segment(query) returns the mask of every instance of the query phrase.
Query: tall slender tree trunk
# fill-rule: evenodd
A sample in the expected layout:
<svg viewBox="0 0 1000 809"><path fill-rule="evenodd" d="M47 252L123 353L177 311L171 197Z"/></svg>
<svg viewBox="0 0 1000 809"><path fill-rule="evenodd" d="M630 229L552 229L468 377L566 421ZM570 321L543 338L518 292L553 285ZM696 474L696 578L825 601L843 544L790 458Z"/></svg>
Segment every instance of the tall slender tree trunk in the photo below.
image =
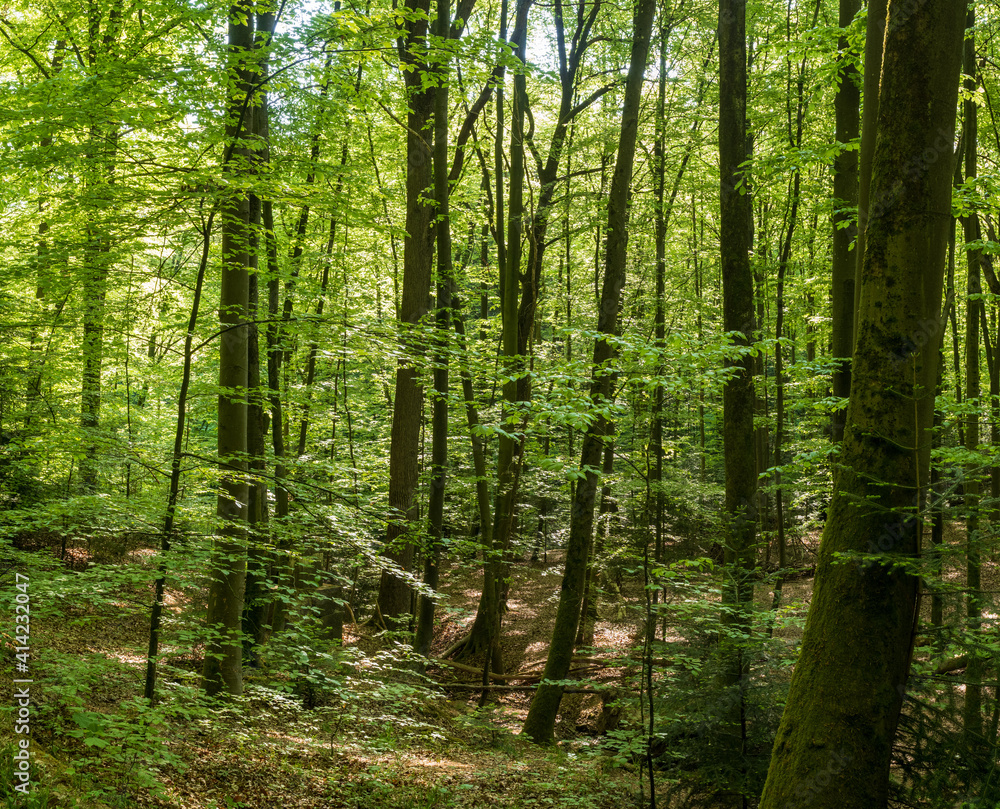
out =
<svg viewBox="0 0 1000 809"><path fill-rule="evenodd" d="M776 532L779 571L772 600L772 618L768 628L769 635L773 626L773 618L780 606L787 558L783 479L782 474L785 425L785 359L782 341L785 336L785 285L800 205L801 171L795 167L790 185L790 204L785 231L779 254L775 301L775 390L774 473ZM792 115L792 60L787 58L788 80L788 122L789 145L791 149L801 148L807 101L805 97L806 60L804 56L798 67L795 85L795 115ZM788 41L792 40L792 4L790 2L786 19ZM812 21L813 29L818 19L820 5L817 1Z"/></svg>
<svg viewBox="0 0 1000 809"><path fill-rule="evenodd" d="M669 199L666 195L666 93L667 75L666 48L669 31L667 20L661 17L659 29L659 70L656 111L656 127L654 147L655 243L656 265L655 273L656 297L654 320L655 347L660 351L665 350L666 245L668 227L683 176L692 152L701 121L699 116L691 125L690 138L673 182ZM654 392L651 417L649 450L654 487L652 515L654 523L654 560L658 565L662 559L664 527L663 459L664 387L658 384ZM701 102L707 82L699 81L696 102ZM703 66L707 70L714 47L714 43ZM696 262L695 271L696 277L698 271Z"/></svg>
<svg viewBox="0 0 1000 809"><path fill-rule="evenodd" d="M389 473L389 500L390 516L385 554L393 566L407 572L413 564L414 546L408 535L418 513L418 505L414 497L419 473L418 461L424 394L415 365L423 353L415 329L427 313L433 260L432 222L434 210L426 191L433 183L433 165L429 131L434 109L434 89L425 85L426 68L424 51L428 30L429 0L409 0L405 5L410 15L399 38L400 59L407 68L403 73L408 104L406 147L406 214L402 290L399 319L405 356L397 364L390 444ZM381 572L377 605L383 619L393 621L411 612L411 591L406 581L387 568Z"/></svg>
<svg viewBox="0 0 1000 809"><path fill-rule="evenodd" d="M167 555L170 551L180 487L182 454L187 412L186 405L191 377L194 332L198 321L203 285L209 259L211 236L215 213L214 208L205 223L202 235L202 252L184 344L183 367L180 389L178 394L174 441L172 454L167 506L165 511L163 533L161 539L158 577L154 583L154 598L150 616L150 628L144 689L144 697L149 700L155 699L159 645L167 570Z"/></svg>
<svg viewBox="0 0 1000 809"><path fill-rule="evenodd" d="M520 358L526 355L534 324L546 248L548 244L547 233L559 179L559 169L569 129L576 116L597 99L596 94L590 96L585 104L573 105L577 92L579 71L585 51L592 41L591 32L601 7L601 3L592 3L588 9L585 2L581 0L576 12L578 26L567 45L563 1L556 0L553 19L559 66L560 93L559 110L545 161L538 156L536 162L539 186L538 199L529 227L527 264L522 277L520 301L517 306L517 350ZM522 403L530 399L530 375L524 375L518 380L517 397ZM523 97L527 102L527 96L522 87ZM508 249L512 251L513 245L508 243Z"/></svg>
<svg viewBox="0 0 1000 809"><path fill-rule="evenodd" d="M980 374L980 326L984 313L981 283L981 251L977 248L967 248L967 292L965 356L966 384L966 404L970 409L966 420L965 447L971 453L978 453L979 447L980 397L981 393ZM967 586L966 609L968 628L974 633L978 632L982 618L981 570L979 528L981 487L978 461L967 466L963 484L967 514L966 529ZM963 713L963 726L967 744L974 745L980 742L982 733L982 693L983 661L973 652L969 656ZM963 133L965 184L975 183L977 172L978 133L976 100L968 96L963 103ZM965 26L969 30L964 42L964 88L972 94L976 89L975 8L970 5ZM982 239L977 212L971 212L963 218L963 230L966 243Z"/></svg>
<svg viewBox="0 0 1000 809"><path fill-rule="evenodd" d="M311 337L307 351L305 389L306 399L302 407L298 432L296 458L300 458L305 454L310 420L311 403L319 351L319 344L316 337ZM337 237L338 211L334 210L331 215L330 225L326 253L321 279L320 292L315 311L317 322L322 320L329 284L331 266L333 262L333 248ZM343 140L340 152L339 168L334 194L335 205L340 205L349 153L349 146L351 134L349 127ZM325 120L321 117L317 122L314 140L312 164L318 163L320 134L324 131ZM332 53L326 64L324 85L321 91L321 99L325 99L329 91L332 60ZM355 94L360 91L363 69L363 65L358 65L354 83ZM379 319L381 319L381 298L378 297ZM310 171L310 178L315 178L315 173ZM347 314L345 304L345 332ZM334 7L339 10L339 0Z"/></svg>
<svg viewBox="0 0 1000 809"><path fill-rule="evenodd" d="M500 267L500 294L502 321L501 354L505 374L513 375L518 357L518 280L522 254L524 159L525 78L523 74L513 77L514 94L512 119L506 242L503 236L503 221L498 221L498 247L503 246ZM515 468L515 441L512 435L504 434L498 440L497 485L494 495L493 522L491 530L491 550L484 558L484 586L468 641L462 651L464 655L475 654L488 648L494 657L494 665L498 667L501 657L493 651L500 629L502 604L503 554L507 546L513 521ZM527 21L531 0L518 0L511 41L516 57L523 61L525 56ZM511 378L503 385L504 419L509 416L517 398L517 381ZM496 202L497 212L504 211L502 198L498 197ZM507 20L503 17L502 28L505 34ZM502 179L498 178L498 194L502 188ZM502 177L502 161L496 165Z"/></svg>
<svg viewBox="0 0 1000 809"><path fill-rule="evenodd" d="M38 195L38 211L40 219L37 229L36 258L36 286L35 299L37 307L35 312L40 325L45 319L47 307L46 299L54 286L53 282L56 276L51 265L53 257L49 239L50 224L46 216L46 190ZM32 373L29 377L26 388L26 402L23 427L29 432L33 427L33 420L39 410L43 384L45 360L40 328L32 328L30 339ZM66 43L63 39L54 43L52 59L48 77L53 78L60 74L65 62ZM43 153L52 146L53 138L45 134L38 143ZM46 173L47 178L54 169L50 169Z"/></svg>
<svg viewBox="0 0 1000 809"><path fill-rule="evenodd" d="M655 273L656 295L654 321L655 349L664 352L666 327L665 315L666 275L666 251L667 217L665 209L666 115L666 91L667 75L666 52L667 42L666 27L661 16L659 31L659 64L654 145L655 245L656 264ZM657 385L653 397L650 430L649 452L651 457L650 471L654 488L652 515L653 520L654 562L658 565L662 559L664 530L663 455L664 390L662 385ZM661 362L657 360L658 369L662 367Z"/></svg>
<svg viewBox="0 0 1000 809"><path fill-rule="evenodd" d="M434 393L432 424L432 463L428 509L430 533L429 545L426 549L423 582L432 591L437 590L439 577L438 564L443 533L446 472L448 453L448 392L449 378L448 361L450 340L452 256L449 201L448 156L448 65L445 61L439 68L440 84L435 95L434 128L434 193L437 209L435 231L437 251L436 318L438 341L433 375ZM414 647L417 654L428 655L433 637L435 596L423 594L420 600ZM437 35L440 40L447 41L450 25L450 0L437 0Z"/></svg>
<svg viewBox="0 0 1000 809"><path fill-rule="evenodd" d="M654 0L637 0L628 75L625 92L617 157L608 204L608 221L604 279L598 317L598 336L595 340L590 398L596 404L609 404L613 396L610 369L603 367L614 356L614 348L607 338L616 333L622 292L625 283L628 233L628 205L638 128L643 76L646 68L656 4ZM522 732L538 744L550 744L553 739L555 721L564 688L551 682L564 679L569 671L580 612L592 536L595 498L599 476L597 472L605 442L610 440L608 418L602 414L587 428L581 452L581 469L586 475L578 483L572 508L570 531L556 620L542 682L533 699Z"/></svg>
<svg viewBox="0 0 1000 809"><path fill-rule="evenodd" d="M753 421L755 404L752 360L748 352L741 359L726 361L734 369L723 390L723 439L725 460L725 550L722 594L724 631L720 639L720 687L736 696L726 701L730 708L720 727L721 742L735 761L742 762L746 749L745 688L750 662L743 648L750 632L756 528L757 462ZM719 11L720 92L719 137L721 192L720 244L723 291L723 329L734 336L738 346L749 346L754 325L754 279L750 265L752 212L750 190L737 188L743 176L739 165L746 159L748 139L746 109L747 85L746 12L745 0L721 0Z"/></svg>
<svg viewBox="0 0 1000 809"><path fill-rule="evenodd" d="M241 627L246 571L246 505L249 497L247 478L248 371L249 243L250 213L248 196L232 176L228 198L222 203L222 273L219 317L221 326L218 413L218 451L221 478L216 510L219 526L210 564L207 621L209 633L203 670L203 687L210 696L224 691L235 696L243 692ZM229 7L226 138L231 142L248 136L247 112L253 79L247 63L252 47L252 6L249 0L240 0ZM237 173L227 162L223 170L233 176Z"/></svg>
<svg viewBox="0 0 1000 809"><path fill-rule="evenodd" d="M269 514L267 484L263 476L265 470L267 390L261 379L260 342L257 321L261 319L259 280L267 263L266 252L267 236L262 233L262 197L258 192L249 196L249 250L248 309L250 322L248 334L248 402L247 442L249 471L247 513L249 539L242 625L245 658L251 666L257 666L259 648L266 638L269 603L265 596L271 556L267 551ZM254 173L259 173L269 157L269 150L265 145L269 137L267 93L263 91L252 101L248 112L254 141L251 165ZM257 69L262 77L268 74L268 53L275 23L274 13L258 6L255 22L254 48Z"/></svg>
<svg viewBox="0 0 1000 809"><path fill-rule="evenodd" d="M816 580L802 646L774 747L760 809L782 809L807 802L815 809L883 809L887 802L891 750L905 691L917 618L918 578L912 564L920 546L922 494L927 488L942 311L941 294L949 223L954 125L965 22L965 3L932 0L916 7L901 5L890 8L882 63L868 62L865 73L880 74L878 132L874 156L852 384L840 467L820 551Z"/></svg>
<svg viewBox="0 0 1000 809"><path fill-rule="evenodd" d="M856 259L850 248L858 235L854 209L858 203L858 152L845 149L836 156L834 164L833 195L834 199L831 294L832 354L838 361L832 380L833 396L846 399L850 390L850 359L853 353L854 325L856 307L855 294ZM839 0L839 25L843 31L839 41L840 83L835 97L836 141L845 145L858 137L860 125L860 100L859 77L854 54L850 53L846 31L861 8L861 0ZM845 409L837 409L832 416L832 440L839 443L843 437Z"/></svg>
<svg viewBox="0 0 1000 809"><path fill-rule="evenodd" d="M276 536L276 552L273 558L272 575L284 589L292 586L291 565L287 557L288 539L283 533L289 513L288 468L286 458L286 446L283 426L286 422L281 392L281 376L284 354L282 343L283 328L288 322L290 310L280 308L280 285L277 236L275 230L272 200L265 197L262 201L262 222L267 266L268 296L268 323L266 331L268 404L270 413L272 448L274 459L274 511L270 529ZM270 626L272 631L279 632L285 628L287 612L286 596L280 594L270 606ZM266 136L262 148L268 149Z"/></svg>

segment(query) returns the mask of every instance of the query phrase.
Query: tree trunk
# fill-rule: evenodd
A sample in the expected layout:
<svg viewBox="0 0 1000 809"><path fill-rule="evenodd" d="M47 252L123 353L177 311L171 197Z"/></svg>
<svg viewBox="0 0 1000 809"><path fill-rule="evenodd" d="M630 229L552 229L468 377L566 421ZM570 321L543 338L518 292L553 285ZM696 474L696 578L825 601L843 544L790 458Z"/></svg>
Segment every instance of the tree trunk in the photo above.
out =
<svg viewBox="0 0 1000 809"><path fill-rule="evenodd" d="M854 253L856 262L854 292L854 331L852 341L852 356L857 337L861 299L862 264L865 250L867 224L871 210L870 192L880 97L880 70L883 59L883 45L886 23L888 0L872 0L868 3L865 48L865 69L863 79L863 91L864 105L862 110L861 137L858 159L858 198L857 239Z"/></svg>
<svg viewBox="0 0 1000 809"><path fill-rule="evenodd" d="M438 349L433 372L434 390L432 425L432 463L428 509L430 528L429 546L426 550L423 582L432 592L438 588L438 564L443 533L444 508L448 443L448 395L449 373L448 369L451 299L452 253L450 222L448 168L448 65L445 61L439 68L440 84L435 95L434 128L434 193L437 209L435 231L437 248L436 321L438 337ZM433 636L436 593L421 595L413 650L422 655L428 656ZM437 0L437 35L442 39L447 40L450 23L450 0Z"/></svg>
<svg viewBox="0 0 1000 809"><path fill-rule="evenodd" d="M511 151L509 176L508 233L504 243L502 222L498 222L498 246L507 245L502 251L500 293L502 320L501 354L505 373L510 374L518 357L517 284L521 258L524 165L523 142L524 100L524 75L514 77L514 102L512 118ZM501 435L498 442L497 487L494 496L493 521L490 538L491 552L484 556L484 585L468 642L463 650L463 655L474 655L491 646L499 636L501 601L502 556L509 540L509 530L513 523L514 448L515 443L511 435ZM516 8L514 29L511 40L516 56L523 60L526 40L527 18L531 0L519 0ZM503 387L505 419L517 397L517 383L509 380ZM503 210L502 198L498 196L496 203L498 212ZM502 20L502 33L506 33L506 16ZM498 178L498 194L503 180Z"/></svg>
<svg viewBox="0 0 1000 809"><path fill-rule="evenodd" d="M97 457L99 448L98 436L102 395L102 375L104 359L104 322L108 277L112 264L112 238L107 211L113 208L112 190L115 185L115 165L119 134L116 126L95 124L90 129L87 162L85 199L94 207L87 214L86 236L82 259L83 330L81 347L82 365L81 408L80 424L86 443L85 453L80 459L80 480L83 494L95 494L98 487ZM95 2L88 5L88 39L87 60L89 69L96 77L101 71L99 51L110 58L120 30L122 11L122 0L115 0L111 7L107 23L102 35L100 13Z"/></svg>
<svg viewBox="0 0 1000 809"><path fill-rule="evenodd" d="M967 291L965 359L966 379L966 404L970 409L966 420L965 447L971 454L979 451L980 396L980 323L983 317L984 304L982 298L980 256L979 248L967 248ZM981 487L978 461L967 465L963 486L967 514L966 529L967 587L966 610L968 629L973 633L978 633L982 617L982 604L979 524ZM982 691L983 661L973 652L970 656L963 708L963 728L967 744L974 746L980 743L982 732ZM963 133L965 184L974 183L977 172L977 103L969 96L963 103ZM975 29L975 10L969 6L966 27L970 31L964 42L964 57L965 89L971 93L976 91ZM964 237L967 243L982 239L977 214L974 210L963 218Z"/></svg>
<svg viewBox="0 0 1000 809"><path fill-rule="evenodd" d="M723 390L723 439L725 462L725 562L722 590L724 632L720 640L721 668L719 686L736 697L725 702L730 707L719 728L722 743L734 761L742 761L745 751L745 686L750 660L742 650L750 630L753 589L754 546L756 533L757 461L753 421L755 404L752 359L748 353L738 360L727 360L727 366L734 369ZM749 261L752 215L750 190L737 188L744 175L739 166L746 158L748 138L746 113L747 63L745 26L746 0L721 0L719 13L720 91L719 138L721 193L720 237L724 330L735 335L736 345L749 346L754 325L754 280Z"/></svg>
<svg viewBox="0 0 1000 809"><path fill-rule="evenodd" d="M306 400L302 407L298 433L296 458L301 458L305 453L310 419L311 401L314 386L319 346L316 337L311 337L307 352L305 387ZM338 212L333 210L331 217L326 255L321 278L320 292L315 311L316 320L321 322L324 310L328 287L338 220ZM350 130L349 126L341 147L338 175L334 193L335 205L340 202L343 191L345 172L349 156ZM325 123L321 118L317 123L314 139L313 156L312 162L314 166L319 162L319 140ZM321 93L321 99L325 99L329 91L331 61L329 57L325 67L325 78ZM358 66L354 84L355 93L360 91L362 76L362 65ZM378 298L379 313L377 318L381 321L381 298ZM345 302L345 334L347 327L347 315ZM315 174L311 171L310 178L314 178ZM348 293L345 286L345 298Z"/></svg>
<svg viewBox="0 0 1000 809"><path fill-rule="evenodd" d="M409 16L399 42L401 60L407 69L403 72L408 103L406 147L406 212L402 291L399 317L405 356L397 365L390 444L389 473L389 519L385 556L396 567L408 572L413 562L414 548L408 532L419 511L414 496L419 472L418 457L424 396L415 364L422 352L414 331L427 312L433 257L432 224L434 209L425 192L433 183L432 155L427 135L434 108L434 88L425 86L424 76L427 68L419 51L427 35L430 0L408 0L405 6ZM384 619L393 620L411 612L411 592L408 583L388 569L382 569L376 606Z"/></svg>
<svg viewBox="0 0 1000 809"><path fill-rule="evenodd" d="M590 397L595 404L606 404L612 400L611 377L604 365L613 357L614 348L606 338L616 333L622 290L625 284L628 231L628 204L638 127L643 75L646 68L656 3L652 0L637 0L628 76L626 85L617 158L608 205L608 221L604 279L598 318L598 333L605 336L595 339ZM594 504L599 475L597 471L604 443L609 439L607 418L601 414L586 431L581 454L581 469L586 475L578 483L573 504L565 567L555 625L541 685L533 698L522 732L538 744L550 744L553 739L555 721L562 695L562 687L543 682L564 679L569 671L580 611L593 528Z"/></svg>
<svg viewBox="0 0 1000 809"><path fill-rule="evenodd" d="M656 262L655 275L655 292L654 335L656 351L665 351L666 243L668 216L665 208L666 116L666 99L667 65L666 59L667 37L666 26L661 18L659 34L659 63L654 145L655 247ZM652 518L653 522L654 562L658 565L662 560L664 528L663 456L664 386L657 384L653 396L650 429L649 451L653 491ZM662 374L663 362L657 358L657 372Z"/></svg>
<svg viewBox="0 0 1000 809"><path fill-rule="evenodd" d="M210 563L207 623L210 633L205 652L203 687L210 697L223 691L235 695L243 693L241 626L246 572L247 428L249 265L249 202L243 190L236 187L222 204L222 271L220 305L220 356L218 412L218 450L221 478L217 502L218 532ZM230 142L247 137L246 102L252 91L252 78L246 62L252 47L251 3L241 0L230 7L228 27L229 76L226 133ZM236 172L227 163L224 169L233 176Z"/></svg>
<svg viewBox="0 0 1000 809"><path fill-rule="evenodd" d="M768 626L768 636L772 633L774 619L780 606L787 558L784 498L782 475L785 423L785 361L782 342L785 336L785 285L800 204L801 171L796 167L790 185L790 204L786 227L779 254L775 307L775 389L774 477L775 497L776 535L779 571L773 594L772 613ZM798 67L795 88L796 101L794 123L792 119L791 97L792 91L791 82L792 70L791 59L787 56L788 82L788 128L790 150L801 148L807 103L805 96L806 60L804 56ZM787 21L788 38L791 42L791 22L792 6L789 2ZM820 8L817 1L811 27L816 25Z"/></svg>
<svg viewBox="0 0 1000 809"><path fill-rule="evenodd" d="M215 209L209 214L202 236L202 251L184 344L183 369L177 404L177 415L171 463L171 471L158 568L159 572L154 584L154 597L150 618L150 626L144 694L145 699L153 700L155 696L159 642L167 567L166 555L170 550L180 486L182 453L186 418L186 403L191 377L194 332L197 325L204 280L208 264L212 230L215 214Z"/></svg>
<svg viewBox="0 0 1000 809"><path fill-rule="evenodd" d="M248 336L248 430L247 439L249 470L247 516L250 539L247 554L247 570L242 621L244 654L249 665L257 667L259 646L266 640L267 614L270 606L265 596L265 584L269 574L271 555L267 550L267 528L269 519L268 488L263 475L266 469L266 414L267 391L261 380L259 330L257 322L262 317L259 302L259 281L262 270L266 268L266 236L262 236L262 197L255 193L250 196L249 280L248 293L250 322ZM256 141L251 164L253 172L258 173L269 158L269 150L263 146L269 136L267 94L262 91L249 109L251 130ZM261 75L266 77L268 69L268 52L275 22L274 13L259 10L256 16L255 50Z"/></svg>
<svg viewBox="0 0 1000 809"><path fill-rule="evenodd" d="M856 259L850 248L858 235L854 209L858 203L858 155L856 151L844 149L834 160L833 195L834 199L831 295L832 354L838 361L832 380L833 396L845 399L849 396L851 375L850 362L853 351L855 309L855 291ZM848 50L849 45L845 32L839 39L840 83L835 97L836 141L846 145L859 136L860 96L855 55ZM861 0L840 0L839 23L841 29L848 29L861 7ZM845 409L837 409L832 415L832 440L839 443L843 437Z"/></svg>
<svg viewBox="0 0 1000 809"><path fill-rule="evenodd" d="M807 802L815 809L882 809L886 806L891 748L905 692L917 617L918 579L911 564L919 548L921 494L927 488L941 315L941 291L948 231L954 126L966 4L935 1L890 12L882 64L868 62L865 74L881 72L878 129L873 171L852 386L841 461L823 540L803 643L774 748L760 809L782 809Z"/></svg>

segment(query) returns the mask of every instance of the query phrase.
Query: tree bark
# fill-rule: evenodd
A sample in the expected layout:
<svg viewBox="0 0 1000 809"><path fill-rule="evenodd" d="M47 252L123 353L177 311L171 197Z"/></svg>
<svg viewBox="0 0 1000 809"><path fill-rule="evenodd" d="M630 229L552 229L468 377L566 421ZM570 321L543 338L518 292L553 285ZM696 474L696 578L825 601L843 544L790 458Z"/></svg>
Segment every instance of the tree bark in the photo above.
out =
<svg viewBox="0 0 1000 809"><path fill-rule="evenodd" d="M202 251L184 344L183 369L177 404L177 413L167 503L161 540L158 576L154 583L154 597L150 617L150 625L144 693L146 699L153 700L155 696L159 644L167 570L166 555L170 550L173 535L177 501L180 489L181 463L187 411L186 406L191 377L194 331L197 325L204 280L208 264L212 230L215 214L214 208L209 215L202 234Z"/></svg>
<svg viewBox="0 0 1000 809"><path fill-rule="evenodd" d="M981 393L980 370L980 323L984 314L981 283L981 251L977 248L967 248L967 292L965 357L966 381L965 397L969 412L966 420L965 447L971 453L978 453L979 447L980 397ZM963 488L965 492L967 581L966 611L968 630L978 634L982 618L980 539L979 535L981 483L979 477L979 465L978 461L967 464ZM983 661L975 654L970 654L963 708L963 728L967 744L974 746L981 742L982 726L982 691ZM965 184L974 183L976 178L978 142L977 107L974 98L966 98L963 103L963 133ZM974 93L976 89L975 18L974 6L969 6L966 24L969 33L964 42L964 84L967 91ZM972 211L963 218L963 230L966 243L982 239L977 211Z"/></svg>
<svg viewBox="0 0 1000 809"><path fill-rule="evenodd" d="M911 562L919 551L921 494L927 488L941 315L941 290L949 223L954 126L966 4L933 0L915 7L903 4L890 8L882 64L868 62L865 74L882 70L872 180L853 376L840 469L820 550L816 581L801 651L775 744L760 807L770 809L809 805L815 809L883 809L887 801L891 747L902 705L916 627L918 580Z"/></svg>
<svg viewBox="0 0 1000 809"><path fill-rule="evenodd" d="M80 425L86 442L86 450L80 461L80 480L83 494L95 494L98 488L97 458L99 450L98 436L102 396L102 375L104 360L104 323L108 278L112 265L112 234L107 213L114 205L112 194L115 183L115 166L120 130L113 124L102 123L90 126L85 199L94 207L87 212L86 235L82 258L83 330L81 346L82 366L81 407ZM101 28L101 15L96 3L88 5L88 37L87 60L88 67L95 77L101 73L100 51L111 60L121 27L122 1L114 0L102 35Z"/></svg>
<svg viewBox="0 0 1000 809"><path fill-rule="evenodd" d="M866 230L870 212L870 191L879 107L880 90L879 86L881 65L883 60L883 44L886 25L888 0L872 0L868 3L865 48L865 69L863 79L863 103L861 125L861 139L858 158L858 201L857 238L855 250L854 319L854 330L852 338L852 356L857 337L860 313L862 265L866 241Z"/></svg>
<svg viewBox="0 0 1000 809"><path fill-rule="evenodd" d="M508 230L502 255L500 285L502 321L501 355L505 374L513 374L518 358L518 306L517 293L521 259L524 167L523 141L526 92L524 74L513 77L514 97L511 128L511 149L509 179ZM503 576L502 556L509 540L509 532L513 522L515 470L514 466L515 442L511 435L501 435L498 442L497 485L494 496L493 523L491 530L491 552L484 556L484 585L469 640L462 651L463 655L473 655L493 645L499 635L502 608L501 583ZM518 0L511 42L515 50L515 56L523 61L525 57L527 21L531 0ZM503 385L505 429L511 427L506 421L517 398L517 381L511 380ZM504 244L502 222L498 228L498 245ZM503 210L502 200L498 197L496 204L498 212ZM498 178L498 193L502 183ZM505 18L502 27L505 31Z"/></svg>
<svg viewBox="0 0 1000 809"><path fill-rule="evenodd" d="M449 374L448 367L451 301L452 253L450 222L448 167L448 65L446 60L439 68L440 84L436 90L434 118L434 193L437 209L435 232L437 249L436 316L438 343L433 374L434 392L432 423L432 463L428 509L430 536L426 550L423 583L432 591L437 590L439 577L438 565L443 532L446 471L448 456L448 396ZM433 634L436 594L421 595L413 650L425 656L429 653ZM437 35L443 41L447 41L450 24L450 0L437 0Z"/></svg>
<svg viewBox="0 0 1000 809"><path fill-rule="evenodd" d="M753 590L754 546L756 534L757 462L753 421L755 404L752 357L745 351L739 359L726 360L731 372L723 391L723 441L725 460L725 550L722 593L724 631L720 639L720 687L736 696L725 703L731 708L719 727L722 743L734 759L743 760L745 733L744 693L750 658L743 653L744 640L750 633ZM751 343L754 324L754 280L749 261L752 215L750 189L738 187L744 178L740 165L746 158L748 142L746 108L747 87L746 14L745 0L721 0L719 12L720 92L719 131L720 176L720 240L724 330L734 335L736 345L745 349Z"/></svg>

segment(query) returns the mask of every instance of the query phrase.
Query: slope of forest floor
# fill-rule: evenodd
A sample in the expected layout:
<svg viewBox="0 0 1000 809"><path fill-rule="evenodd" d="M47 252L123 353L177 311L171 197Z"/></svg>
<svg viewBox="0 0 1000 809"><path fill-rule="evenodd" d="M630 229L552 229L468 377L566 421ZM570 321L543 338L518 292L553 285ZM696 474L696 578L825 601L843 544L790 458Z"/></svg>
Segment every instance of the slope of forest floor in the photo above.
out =
<svg viewBox="0 0 1000 809"><path fill-rule="evenodd" d="M264 656L260 670L248 670L245 695L224 705L208 704L198 696L201 647L168 649L160 681L161 701L152 709L141 699L148 628L149 576L154 556L139 552L130 574L115 578L110 567L92 566L93 581L112 580L94 593L84 573L49 571L62 589L79 592L33 614L32 635L39 673L32 692L37 798L31 809L86 807L169 809L409 809L413 807L571 807L602 809L634 803L643 787L635 745L640 716L610 716L607 694L639 689L646 599L639 570L626 569L607 576L591 647L580 649L574 675L595 692L565 695L553 750L541 750L517 736L545 660L561 585L563 552L550 550L544 560L515 562L503 634L504 679L484 708L477 708L480 660L465 660L457 667L442 660L421 676L405 658L405 642L368 625L347 625L343 648L332 647L310 659L294 644ZM695 657L669 658L716 627L714 572L693 567L693 575L664 580L655 680L664 692L684 687L678 671ZM819 534L804 537L794 549L799 574L786 580L779 619L759 677L787 681L812 587L811 567ZM438 658L472 626L482 574L471 564L444 571L432 657ZM167 602L177 622L201 596L197 591L169 590ZM770 615L773 581L762 580L754 590L760 622ZM9 722L0 737L0 767L10 773L14 739ZM5 634L4 676L13 677L13 639ZM963 571L948 563L944 582L961 588ZM695 554L676 549L678 570ZM962 542L958 528L949 526L948 545ZM633 732L611 732L619 721ZM768 755L766 739L758 753Z"/></svg>
<svg viewBox="0 0 1000 809"><path fill-rule="evenodd" d="M167 649L159 687L163 697L157 710L144 710L141 695L148 633L148 585L123 582L114 594L106 587L100 599L65 600L56 611L40 612L32 625L32 644L46 670L33 691L36 807L148 807L152 809L292 809L569 806L596 809L620 806L623 791L638 790L637 775L597 749L593 737L545 751L516 736L530 694L504 694L477 711L478 693L441 688L413 673L387 635L369 626L346 626L340 665L310 683L302 680L303 666L287 678L278 669L279 659L265 659L261 671L247 671L245 696L221 707L205 705L196 695L201 650ZM510 672L530 661L543 661L561 579L561 553L549 553L548 564L519 565L505 623L505 660ZM450 641L461 614L471 621L478 596L474 572L450 577L435 647L438 651ZM635 616L616 622L598 622L596 642L624 655L637 629ZM9 722L0 738L0 766L10 773L13 736ZM168 589L167 600L177 618L190 603L193 593ZM5 637L5 675L13 677L13 647ZM430 676L452 681L454 671L431 669ZM143 553L146 570L154 560Z"/></svg>

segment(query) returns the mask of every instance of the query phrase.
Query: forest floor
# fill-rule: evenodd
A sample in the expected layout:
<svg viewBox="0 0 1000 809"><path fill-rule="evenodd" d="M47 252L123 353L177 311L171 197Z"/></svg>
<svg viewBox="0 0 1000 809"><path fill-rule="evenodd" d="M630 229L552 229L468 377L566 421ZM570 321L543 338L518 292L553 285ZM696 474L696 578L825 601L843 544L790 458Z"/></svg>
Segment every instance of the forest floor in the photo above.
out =
<svg viewBox="0 0 1000 809"><path fill-rule="evenodd" d="M185 809L414 809L422 807L569 807L597 809L635 805L646 786L625 732L608 747L606 707L598 694L567 694L563 699L555 748L543 750L517 736L531 700L530 684L544 664L561 586L563 552L550 550L544 560L515 562L503 636L504 671L526 675L513 682L525 690L497 690L483 709L478 709L478 660L461 670L442 662L421 678L399 656L401 647L371 626L347 625L343 649L332 654L335 665L306 684L310 666L288 664L290 657L265 659L261 671L248 670L245 696L224 705L209 705L197 699L198 650L177 654L160 679L164 700L153 710L140 699L148 628L149 577L132 575L105 589L101 600L68 600L32 620L32 642L49 670L31 693L38 719L31 734L39 794L30 809L104 808ZM625 570L608 580L591 647L580 651L579 676L591 688L634 689L639 671L646 596L636 570ZM475 613L481 573L469 564L444 571L432 657L439 656L469 629ZM775 628L773 646L793 654L811 593L816 533L800 539L794 562L803 572L784 584L785 615ZM661 624L664 644L688 642L705 618L712 590L691 591L692 577L671 580L662 592L673 618ZM0 734L0 768L10 772L13 736L8 725ZM754 591L760 615L768 615L773 589L765 580ZM178 617L193 594L169 590L167 599ZM13 677L13 647L5 636L4 675ZM297 670L298 681L281 673L282 664ZM958 568L946 572L946 580L962 578Z"/></svg>
<svg viewBox="0 0 1000 809"><path fill-rule="evenodd" d="M302 684L285 677L285 689L275 688L277 660L266 660L261 672L247 670L245 696L224 706L207 706L194 697L200 654L177 654L161 674L159 690L166 695L159 710L146 711L140 698L148 633L148 585L124 583L115 595L106 589L102 600L79 599L32 618L32 643L49 672L31 691L37 718L32 734L36 795L30 809L141 807L152 809L405 809L424 807L621 807L623 794L639 790L638 773L600 750L592 731L568 733L574 738L546 751L517 736L530 694L504 694L477 710L478 692L438 687L428 680L455 681L456 669L431 669L426 681L411 673L386 635L369 626L347 626L340 664L306 696ZM518 563L504 628L504 656L508 672L544 660L560 585L562 552L549 552L547 564ZM457 571L448 580L434 652L439 653L474 615L478 594L475 571ZM639 614L615 608L620 621L598 621L595 642L607 656L626 654L639 628ZM14 738L9 722L0 735L0 769L11 771ZM192 594L168 589L167 601L179 616ZM13 678L13 647L5 637L4 674ZM575 705L575 715L600 712L600 699L590 697L591 706ZM639 590L633 588L622 604L638 603ZM464 682L473 683L479 678L466 672Z"/></svg>

